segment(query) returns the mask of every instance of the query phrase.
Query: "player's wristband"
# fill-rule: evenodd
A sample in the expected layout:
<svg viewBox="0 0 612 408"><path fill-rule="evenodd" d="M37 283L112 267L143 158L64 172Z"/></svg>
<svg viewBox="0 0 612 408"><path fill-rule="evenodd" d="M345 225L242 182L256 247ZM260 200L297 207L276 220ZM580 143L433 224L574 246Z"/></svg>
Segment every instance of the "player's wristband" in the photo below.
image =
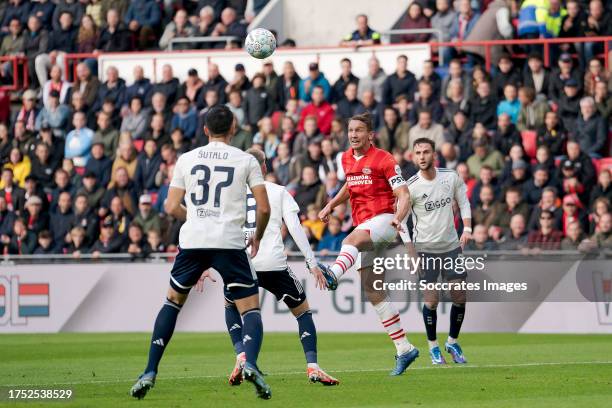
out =
<svg viewBox="0 0 612 408"><path fill-rule="evenodd" d="M463 230L465 232L472 233L472 228L470 227L464 227Z"/></svg>

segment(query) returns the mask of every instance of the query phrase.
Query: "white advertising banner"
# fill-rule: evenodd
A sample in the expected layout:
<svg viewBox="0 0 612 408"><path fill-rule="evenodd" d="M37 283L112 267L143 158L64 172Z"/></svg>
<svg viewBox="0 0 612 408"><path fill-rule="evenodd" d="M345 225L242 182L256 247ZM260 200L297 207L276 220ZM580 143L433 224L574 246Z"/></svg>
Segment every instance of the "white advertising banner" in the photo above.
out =
<svg viewBox="0 0 612 408"><path fill-rule="evenodd" d="M0 333L75 332L121 332L150 331L167 290L171 263L108 263L25 265L0 267ZM474 332L612 333L612 302L484 302L468 304L464 330ZM302 262L293 262L289 265L303 282L318 330L330 332L380 332L380 324L371 306L362 300L359 279L356 272L348 271L336 292L317 290ZM206 281L203 294L193 291L179 318L177 329L183 331L225 331L221 277L217 276L217 283ZM278 303L271 294L262 292L262 309L265 331L294 331L296 323L283 303ZM404 328L409 332L423 332L421 304L417 298L410 302L396 304L401 310ZM447 330L450 305L442 303L438 308L439 331ZM570 285L575 277L571 271L556 286Z"/></svg>

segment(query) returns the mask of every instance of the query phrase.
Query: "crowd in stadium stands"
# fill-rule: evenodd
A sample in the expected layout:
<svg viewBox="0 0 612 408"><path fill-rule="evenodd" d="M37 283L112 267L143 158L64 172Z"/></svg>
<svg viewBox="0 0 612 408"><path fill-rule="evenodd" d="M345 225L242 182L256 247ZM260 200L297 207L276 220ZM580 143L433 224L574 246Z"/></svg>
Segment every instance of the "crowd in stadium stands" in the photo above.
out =
<svg viewBox="0 0 612 408"><path fill-rule="evenodd" d="M399 55L394 72L384 72L375 56L369 59L367 76L355 77L349 57L342 60L340 78L328 78L313 61L306 77L299 77L290 61L279 67L264 61L261 71L247 78L243 64L236 64L234 78L224 78L212 62L205 82L194 68L182 84L166 64L160 81L152 84L139 65L133 69L134 83L127 85L117 68L108 66L103 83L97 78L95 59L79 62L72 84L64 78L64 53L166 48L173 37L230 35L244 38L247 24L267 1L43 0L11 0L0 5L1 55L25 54L29 61L32 86L22 94L20 106L11 110L7 100L0 100L0 250L6 254L97 254L127 252L138 258L153 252L175 251L181 222L164 213L163 203L178 155L208 142L202 128L209 108L224 103L235 113L238 129L231 143L242 150L257 145L267 154L268 179L286 186L300 206L302 223L315 250L336 251L352 226L350 207L337 207L328 225L317 219L318 210L341 189L344 177L338 154L348 148L346 120L357 113L370 112L374 120L376 144L394 155L406 180L417 172L411 153L413 141L424 136L435 141L439 166L455 169L466 183L473 211L474 239L467 249L521 249L527 251L546 249L577 249L589 251L612 247L610 123L612 119L612 75L604 68L603 43L562 44L551 47L551 67L545 68L541 46L492 49L493 66L490 73L483 68L483 51L478 47L441 47L437 50L444 63L425 61L420 79L408 70L408 57ZM610 35L612 14L600 0L584 1L535 0L515 1L414 1L399 24L400 28L439 28L443 37L420 34L402 36L401 41L449 41L500 38L538 38ZM346 47L380 43L380 34L369 26L366 15L356 17L357 29L341 40ZM17 74L5 62L0 70L3 81ZM287 235L287 249L298 249ZM226 46L225 42L204 47Z"/></svg>

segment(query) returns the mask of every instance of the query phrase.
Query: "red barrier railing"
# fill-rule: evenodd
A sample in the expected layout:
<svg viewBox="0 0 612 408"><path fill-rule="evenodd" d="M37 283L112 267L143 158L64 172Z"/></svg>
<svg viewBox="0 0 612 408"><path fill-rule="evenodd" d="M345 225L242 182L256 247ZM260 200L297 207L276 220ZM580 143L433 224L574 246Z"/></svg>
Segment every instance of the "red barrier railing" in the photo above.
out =
<svg viewBox="0 0 612 408"><path fill-rule="evenodd" d="M73 82L76 77L76 69L77 63L86 59L91 59L89 58L97 59L98 54L94 53L75 53L71 54L65 54L64 59L64 70L65 76L67 81ZM72 62L72 76L68 75L71 71L70 67Z"/></svg>
<svg viewBox="0 0 612 408"><path fill-rule="evenodd" d="M0 64L4 64L6 61L10 61L12 65L13 83L10 85L4 85L0 86L0 90L9 91L14 91L27 88L29 85L29 81L28 60L26 57L18 56L0 56ZM20 65L22 69L20 73Z"/></svg>

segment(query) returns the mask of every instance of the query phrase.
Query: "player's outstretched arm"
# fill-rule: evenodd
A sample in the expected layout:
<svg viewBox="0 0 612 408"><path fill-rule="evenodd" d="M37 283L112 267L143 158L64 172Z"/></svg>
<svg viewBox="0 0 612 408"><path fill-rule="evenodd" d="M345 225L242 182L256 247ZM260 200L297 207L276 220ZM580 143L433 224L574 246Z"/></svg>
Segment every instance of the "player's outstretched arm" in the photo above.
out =
<svg viewBox="0 0 612 408"><path fill-rule="evenodd" d="M252 251L250 256L255 257L258 250L259 244L263 236L269 220L271 211L266 189L264 183L250 188L256 202L257 209L256 210L256 231L251 244Z"/></svg>
<svg viewBox="0 0 612 408"><path fill-rule="evenodd" d="M340 190L332 200L320 211L318 215L321 220L325 222L328 222L329 217L335 207L345 202L349 199L350 195L349 195L347 183L345 183Z"/></svg>
<svg viewBox="0 0 612 408"><path fill-rule="evenodd" d="M182 204L185 193L185 190L181 188L171 186L169 189L167 198L165 202L164 207L166 213L181 221L185 221L187 212L185 207Z"/></svg>
<svg viewBox="0 0 612 408"><path fill-rule="evenodd" d="M409 191L406 185L402 185L402 186L395 188L393 192L397 199L396 206L396 211L394 215L394 219L392 221L392 225L401 232L403 231L403 222L406 218L409 212L410 208L410 198Z"/></svg>

